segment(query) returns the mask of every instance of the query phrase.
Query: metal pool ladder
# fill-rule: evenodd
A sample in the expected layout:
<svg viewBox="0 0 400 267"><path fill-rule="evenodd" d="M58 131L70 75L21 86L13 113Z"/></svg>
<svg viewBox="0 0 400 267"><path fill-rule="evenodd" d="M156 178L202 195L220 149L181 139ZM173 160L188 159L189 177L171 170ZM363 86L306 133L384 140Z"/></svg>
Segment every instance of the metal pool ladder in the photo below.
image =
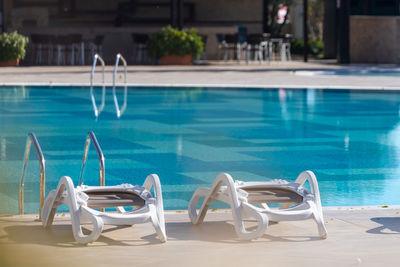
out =
<svg viewBox="0 0 400 267"><path fill-rule="evenodd" d="M40 201L39 216L39 220L41 220L41 215L42 207L44 203L45 195L45 159L43 155L42 150L38 141L35 134L32 132L28 134L25 151L23 171L22 176L20 181L19 194L19 213L20 215L24 214L24 181L27 164L29 157L31 144L33 143L38 156L40 169Z"/></svg>
<svg viewBox="0 0 400 267"><path fill-rule="evenodd" d="M117 115L118 119L124 113L127 107L127 63L123 56L119 53L118 53L116 57L116 60L113 73L113 97ZM124 93L123 104L121 108L120 108L118 100L116 93L116 78L118 70L120 60L122 61L124 69Z"/></svg>
<svg viewBox="0 0 400 267"><path fill-rule="evenodd" d="M97 153L99 162L99 185L104 187L105 183L105 159L101 148L93 131L89 131L87 135L87 137L85 145L84 154L82 158L82 163L78 186L82 185L83 181L83 176L84 170L86 163L90 142L92 141L94 147Z"/></svg>
<svg viewBox="0 0 400 267"><path fill-rule="evenodd" d="M39 220L41 220L41 215L42 209L45 199L45 159L40 145L37 139L35 134L32 132L28 134L25 151L23 171L22 176L20 181L19 194L19 213L20 215L24 214L24 181L27 164L29 158L31 145L33 143L38 156L40 169L40 197L39 216ZM99 161L99 185L104 187L105 183L105 159L101 148L93 131L88 131L87 138L85 143L85 147L84 154L82 160L82 166L80 172L79 185L82 185L83 179L83 174L86 163L90 142L92 142L97 153Z"/></svg>
<svg viewBox="0 0 400 267"><path fill-rule="evenodd" d="M96 117L96 119L103 110L105 105L106 88L105 85L105 64L103 59L97 54L96 53L93 60L92 71L91 69L90 80L90 89L91 99L94 111L94 113ZM102 70L102 92L101 105L97 106L93 90L93 83L95 70L97 65L97 61L101 62Z"/></svg>

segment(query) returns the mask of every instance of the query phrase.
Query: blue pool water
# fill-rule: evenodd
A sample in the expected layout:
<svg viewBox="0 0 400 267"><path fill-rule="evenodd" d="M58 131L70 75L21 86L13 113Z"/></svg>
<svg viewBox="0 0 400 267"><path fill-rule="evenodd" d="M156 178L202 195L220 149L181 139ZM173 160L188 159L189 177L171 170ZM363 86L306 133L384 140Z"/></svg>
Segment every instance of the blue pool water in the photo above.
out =
<svg viewBox="0 0 400 267"><path fill-rule="evenodd" d="M142 184L147 174L158 173L162 183L166 209L185 209L193 192L197 187L210 185L218 173L227 172L240 180L258 180L278 178L295 179L298 173L307 169L313 170L318 177L323 205L369 205L400 204L400 127L399 112L400 94L396 93L337 90L234 89L192 88L130 88L127 92L127 108L121 117L117 118L111 90L107 89L105 107L97 119L94 114L89 89L80 87L2 87L0 93L0 213L17 213L18 186L22 171L24 147L27 133L31 131L35 132L45 154L47 171L46 192L54 188L62 175L69 175L77 184L87 130L94 130L106 156L106 185L125 183ZM36 154L31 151L31 159L28 165L25 187L25 210L32 213L38 210L39 170ZM92 148L84 177L85 184L98 185L98 164L95 153ZM96 101L100 104L101 90L95 90ZM119 102L122 107L123 90L118 90Z"/></svg>

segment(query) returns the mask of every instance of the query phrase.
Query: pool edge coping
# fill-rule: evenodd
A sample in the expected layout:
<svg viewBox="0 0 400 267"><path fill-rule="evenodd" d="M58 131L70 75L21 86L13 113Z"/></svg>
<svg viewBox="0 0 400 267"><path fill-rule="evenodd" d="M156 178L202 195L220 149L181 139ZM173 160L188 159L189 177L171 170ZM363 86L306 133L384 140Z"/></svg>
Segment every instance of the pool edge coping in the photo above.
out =
<svg viewBox="0 0 400 267"><path fill-rule="evenodd" d="M254 84L219 84L221 83L213 84L187 84L183 83L179 84L157 83L152 84L140 83L127 83L126 86L139 87L203 87L226 88L237 88L241 87L250 88L281 89L279 88L290 89L328 89L332 90L337 89L362 90L395 91L400 91L400 86L396 87L397 86L365 86L343 85L318 85L302 84L298 85L288 84L270 84L266 85ZM12 82L1 82L0 86L85 86L89 87L91 85L88 83L68 83L36 82L28 83L24 82L20 83ZM105 83L105 86L112 86L112 83ZM93 86L101 86L101 84L96 84Z"/></svg>

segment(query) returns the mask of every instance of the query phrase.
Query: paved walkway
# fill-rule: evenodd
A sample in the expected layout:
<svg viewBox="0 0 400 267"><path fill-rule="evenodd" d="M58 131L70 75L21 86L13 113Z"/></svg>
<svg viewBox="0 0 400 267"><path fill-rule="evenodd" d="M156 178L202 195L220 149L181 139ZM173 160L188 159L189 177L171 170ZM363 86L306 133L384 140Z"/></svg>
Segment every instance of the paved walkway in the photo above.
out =
<svg viewBox="0 0 400 267"><path fill-rule="evenodd" d="M211 266L325 266L398 266L400 261L399 257L400 235L400 208L346 209L331 208L325 211L325 219L329 235L325 241L318 238L316 224L311 220L296 222L282 222L278 224L272 224L261 238L250 242L237 240L232 223L230 214L226 209L208 214L204 224L194 227L189 221L186 213L170 212L166 215L168 242L163 244L159 242L150 223L128 227L106 227L101 236L95 243L83 246L74 242L68 216L64 214L58 215L52 228L48 231L42 228L40 222L34 222L34 215L7 217L0 217L0 266L7 266Z"/></svg>
<svg viewBox="0 0 400 267"><path fill-rule="evenodd" d="M136 85L158 85L162 86L177 85L240 86L263 87L314 87L337 88L400 89L400 76L363 76L332 76L328 75L322 76L309 76L310 72L319 71L358 69L362 68L371 69L392 69L400 72L400 66L369 66L339 65L329 61L314 61L306 63L300 61L284 62L273 62L269 65L255 63L247 65L245 64L212 62L208 65L182 66L128 66L127 82ZM75 84L89 84L90 66L65 66L61 67L49 66L42 67L22 67L0 68L0 84L62 84L66 85ZM113 67L109 65L106 69L106 82L111 84ZM99 73L95 79L98 83L101 79ZM120 82L123 76L119 75Z"/></svg>

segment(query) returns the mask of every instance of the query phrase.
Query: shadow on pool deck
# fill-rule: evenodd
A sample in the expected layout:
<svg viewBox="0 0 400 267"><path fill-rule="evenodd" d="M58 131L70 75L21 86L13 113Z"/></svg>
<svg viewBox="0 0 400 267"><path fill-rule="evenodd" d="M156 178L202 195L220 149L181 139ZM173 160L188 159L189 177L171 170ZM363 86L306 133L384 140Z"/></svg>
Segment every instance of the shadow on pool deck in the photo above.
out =
<svg viewBox="0 0 400 267"><path fill-rule="evenodd" d="M6 234L0 236L0 244L11 242L17 244L35 244L49 246L64 247L68 248L83 247L73 239L71 224L67 221L63 221L62 224L56 224L48 229L44 229L39 222L25 222L18 225L7 226L2 229ZM235 231L233 225L225 221L220 221L216 222L210 221L197 226L193 225L189 222L170 222L166 223L166 228L169 239L179 241L201 241L232 244L247 244L253 242L238 239ZM106 226L102 234L96 242L102 246L145 246L160 243L156 234L141 235L136 226ZM265 234L257 240L260 242L271 242L275 241L284 242L300 242L321 240L317 234L313 236L299 235L273 236L268 234L268 229ZM141 238L135 240L130 233L121 239L120 237L114 238L115 234L123 230L133 232ZM254 222L247 222L251 226L247 228L250 231L255 229ZM89 227L83 227L84 234L89 234ZM273 232L274 228L269 230Z"/></svg>
<svg viewBox="0 0 400 267"><path fill-rule="evenodd" d="M72 227L70 224L54 225L48 229L44 229L41 225L30 225L27 222L27 225L8 226L3 229L7 234L0 236L0 245L11 242L17 244L34 244L70 248L75 248L85 246L76 242L72 234ZM139 245L141 246L146 245L159 244L160 242L157 238L157 234L153 234L142 237L136 241L140 244L135 244L135 240L129 239L129 244L124 242L127 240L115 239L111 238L105 234L112 231L117 231L123 229L129 228L132 226L112 226L104 230L103 233L96 242L102 246L132 246ZM89 230L84 227L82 231L86 234L90 234ZM3 241L7 239L7 242Z"/></svg>
<svg viewBox="0 0 400 267"><path fill-rule="evenodd" d="M238 239L233 225L225 221L209 221L199 225L192 225L191 223L181 222L175 222L167 223L167 229L168 237L177 240L194 240L212 242L232 244L233 243L241 243L245 244L253 242ZM273 236L268 234L269 231L274 231L273 226L270 225L264 235L257 239L260 242L269 242L273 241L288 242L297 242L321 240L317 233L313 236L296 235L290 236ZM254 222L247 222L247 224L254 225L246 228L250 231L255 230Z"/></svg>
<svg viewBox="0 0 400 267"><path fill-rule="evenodd" d="M229 211L212 212L208 214L203 224L196 226L190 223L187 213L166 212L168 242L160 243L150 222L130 227L106 226L101 236L97 241L86 246L77 244L73 238L69 216L60 214L56 216L54 225L48 230L42 228L41 222L34 221L37 215L13 216L0 218L0 266L96 266L124 265L145 266L266 266L357 266L398 266L398 253L400 226L400 210L396 208L356 210L345 208L326 210L325 217L329 234L326 240L319 239L317 228L313 220L280 223L271 225L262 237L251 241L242 241L237 238ZM246 226L253 227L252 222L246 222Z"/></svg>
<svg viewBox="0 0 400 267"><path fill-rule="evenodd" d="M376 218L371 218L371 222L372 221L382 225L380 226L366 231L367 233L376 234L400 234L400 217L374 217Z"/></svg>

